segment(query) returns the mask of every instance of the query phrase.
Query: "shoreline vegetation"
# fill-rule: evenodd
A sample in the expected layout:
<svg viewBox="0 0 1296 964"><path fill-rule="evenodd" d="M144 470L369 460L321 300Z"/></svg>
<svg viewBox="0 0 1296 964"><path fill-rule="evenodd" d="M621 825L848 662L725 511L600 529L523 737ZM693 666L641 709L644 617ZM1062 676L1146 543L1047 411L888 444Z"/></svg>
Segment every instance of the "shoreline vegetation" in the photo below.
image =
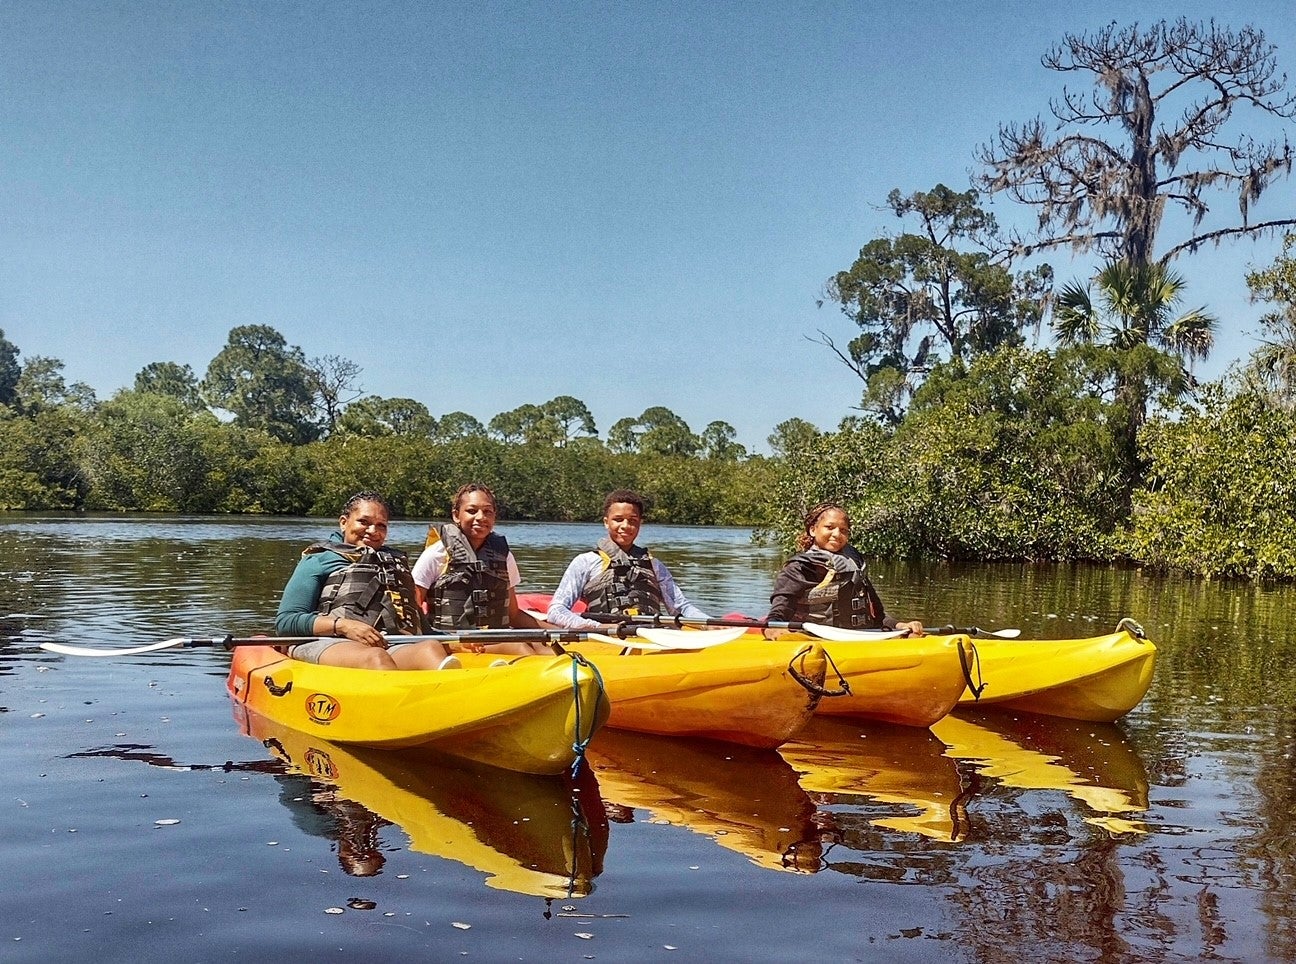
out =
<svg viewBox="0 0 1296 964"><path fill-rule="evenodd" d="M649 498L648 521L747 526L789 548L807 506L828 499L844 504L855 521L854 543L867 558L1118 562L1209 577L1296 580L1296 233L1271 266L1245 276L1254 301L1267 305L1257 349L1217 383L1198 383L1192 365L1210 355L1218 328L1242 329L1250 319L1213 317L1204 307L1178 311L1191 275L1179 269L1200 246L1292 232L1296 217L1253 218L1263 193L1292 173L1290 140L1263 142L1235 114L1285 129L1296 119L1296 103L1262 30L1180 20L1064 35L1040 60L1074 85L1050 103L1051 118L1007 123L977 152L970 190L891 191L885 206L899 222L867 242L852 265L828 278L819 303L835 305L856 331L846 344L821 329L817 341L861 379L861 402L830 432L793 417L774 428L769 457L749 454L728 422L714 421L698 433L663 405L621 418L600 437L586 404L568 394L498 414L485 423L462 411L436 416L417 400L360 394L358 364L337 356L309 359L268 324L236 327L200 379L188 365L156 361L137 373L133 387L101 402L85 383L66 383L58 359L20 354L0 330L0 508L331 515L354 490L380 488L402 516L441 517L459 483L477 479L497 492L502 520L596 520L603 492L629 486ZM1046 254L1063 249L1096 258L1094 277L1056 284ZM998 194L1028 210L1031 234L1001 231L982 196Z"/></svg>
<svg viewBox="0 0 1296 964"><path fill-rule="evenodd" d="M427 430L343 421L324 437L296 444L167 392L133 388L100 402L82 386L63 385L58 362L37 358L27 363L47 372L40 396L28 386L0 410L0 509L331 516L352 492L369 487L385 491L401 517L440 518L464 479L482 480L496 491L505 521L593 521L607 490L632 486L650 498L650 522L753 527L758 538L790 546L806 504L826 498L844 500L857 520L855 540L867 557L993 561L1087 561L1116 563L1209 576L1292 581L1296 571L1296 412L1241 378L1198 386L1191 399L1153 412L1138 434L1142 479L1121 470L1114 403L1085 390L1101 353L1015 348L933 370L897 427L853 415L827 433L796 419L781 424L769 440L774 455L748 455L740 446L709 452L680 419L673 443L685 451L652 450L651 429L637 433L631 450L590 433L556 438L533 428L531 437L502 438L497 418L485 426L473 419L462 435L434 439Z"/></svg>

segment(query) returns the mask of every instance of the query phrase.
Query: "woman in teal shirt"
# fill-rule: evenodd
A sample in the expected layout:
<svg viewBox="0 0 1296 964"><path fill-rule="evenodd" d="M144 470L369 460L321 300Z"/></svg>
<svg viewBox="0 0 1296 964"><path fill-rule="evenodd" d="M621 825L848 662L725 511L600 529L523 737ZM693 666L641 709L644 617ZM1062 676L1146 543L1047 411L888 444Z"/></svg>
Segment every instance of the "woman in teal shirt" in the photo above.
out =
<svg viewBox="0 0 1296 964"><path fill-rule="evenodd" d="M419 669L458 668L458 660L448 654L443 644L430 640L400 644L399 635L422 635L425 621L416 603L406 555L385 546L391 511L385 499L375 491L358 492L343 506L338 529L328 540L308 546L282 594L276 620L276 634L283 636L316 636L317 640L282 648L292 658L329 665L376 669Z"/></svg>

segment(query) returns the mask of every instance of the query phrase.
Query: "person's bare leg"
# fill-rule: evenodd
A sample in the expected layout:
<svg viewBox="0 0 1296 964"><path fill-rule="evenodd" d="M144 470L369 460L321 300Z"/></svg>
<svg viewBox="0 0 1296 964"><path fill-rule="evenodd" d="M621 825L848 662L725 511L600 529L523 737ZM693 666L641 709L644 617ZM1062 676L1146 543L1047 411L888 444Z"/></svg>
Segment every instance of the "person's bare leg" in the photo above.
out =
<svg viewBox="0 0 1296 964"><path fill-rule="evenodd" d="M367 645L353 640L344 639L324 650L319 659L321 665L380 670L393 670L397 668L396 662L384 649Z"/></svg>
<svg viewBox="0 0 1296 964"><path fill-rule="evenodd" d="M408 670L436 670L449 653L441 643L433 641L425 641L418 643L402 645L391 651L389 655L394 661L397 669Z"/></svg>

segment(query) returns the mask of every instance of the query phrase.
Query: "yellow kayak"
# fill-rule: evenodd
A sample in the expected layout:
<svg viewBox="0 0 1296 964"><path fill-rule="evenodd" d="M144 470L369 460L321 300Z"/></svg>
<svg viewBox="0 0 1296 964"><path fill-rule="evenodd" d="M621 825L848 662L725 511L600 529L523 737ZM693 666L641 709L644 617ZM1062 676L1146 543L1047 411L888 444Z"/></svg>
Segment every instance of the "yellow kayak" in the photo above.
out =
<svg viewBox="0 0 1296 964"><path fill-rule="evenodd" d="M957 703L966 686L964 663L974 648L968 637L959 635L893 639L877 641L826 644L827 654L831 661L827 684L831 689L839 674L849 684L850 694L824 698L816 709L819 715L860 720L871 720L925 728L947 715Z"/></svg>
<svg viewBox="0 0 1296 964"><path fill-rule="evenodd" d="M446 761L436 766L421 765L418 758L340 745L278 725L236 704L236 715L247 734L263 742L272 755L312 780L307 805L337 816L339 858L346 854L354 861L383 862L376 832L385 824L394 824L407 834L411 851L436 855L482 872L489 887L536 896L565 898L585 896L593 890L593 880L601 871L607 843L607 822L593 777L588 775L575 786L562 778L537 776L469 763ZM341 839L352 829L355 839Z"/></svg>
<svg viewBox="0 0 1296 964"><path fill-rule="evenodd" d="M960 707L989 706L1092 722L1112 722L1131 710L1145 697L1152 680L1157 649L1132 620L1124 619L1113 634L1091 638L1066 640L1006 640L994 638L976 638L980 680L986 684L978 699L970 690L960 697ZM978 681L977 667L973 667L973 683Z"/></svg>
<svg viewBox="0 0 1296 964"><path fill-rule="evenodd" d="M287 658L268 646L240 646L235 650L227 686L234 699L256 713L288 728L339 743L393 749L424 748L513 770L550 775L564 772L573 764L584 744L607 719L608 703L595 672L567 656L528 659L506 666L434 671L375 671L322 666Z"/></svg>
<svg viewBox="0 0 1296 964"><path fill-rule="evenodd" d="M588 759L595 771L605 806L625 808L628 812L617 822L635 818L633 810L645 810L651 822L682 827L711 838L718 845L742 855L756 865L774 870L813 873L821 868L822 845L814 804L798 784L796 772L774 752L609 730L602 731L589 749Z"/></svg>
<svg viewBox="0 0 1296 964"><path fill-rule="evenodd" d="M802 645L819 643L824 650L828 668L824 685L828 692L814 710L817 715L884 722L926 728L952 711L966 687L964 660L972 661L975 648L967 636L933 636L823 642L803 633L789 632L780 637L777 644L765 642L764 646L798 643ZM759 630L753 630L745 639L763 640ZM849 686L849 693L841 693L843 680Z"/></svg>
<svg viewBox="0 0 1296 964"><path fill-rule="evenodd" d="M629 652L623 655L620 647L593 640L565 645L586 657L599 670L611 707L608 727L662 735L711 739L770 749L786 741L807 723L815 709L827 669L822 646L815 639L796 642L749 641L745 639L695 651ZM465 658L465 665L478 664Z"/></svg>

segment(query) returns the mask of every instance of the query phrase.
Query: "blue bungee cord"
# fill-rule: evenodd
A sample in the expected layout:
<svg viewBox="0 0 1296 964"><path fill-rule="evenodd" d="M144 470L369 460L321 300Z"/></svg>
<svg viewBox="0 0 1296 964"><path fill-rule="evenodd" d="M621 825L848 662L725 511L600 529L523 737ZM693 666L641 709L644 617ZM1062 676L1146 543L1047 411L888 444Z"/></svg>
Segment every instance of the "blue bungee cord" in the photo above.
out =
<svg viewBox="0 0 1296 964"><path fill-rule="evenodd" d="M578 775L581 763L584 761L586 749L593 736L600 702L605 697L605 687L600 673L595 665L580 654L569 651L565 653L572 661L572 682L576 714L576 739L572 746L572 750L576 755L571 768L571 775L573 779ZM582 702L579 677L578 665L587 666L592 673L597 684L597 691L590 726L590 732L582 740Z"/></svg>

